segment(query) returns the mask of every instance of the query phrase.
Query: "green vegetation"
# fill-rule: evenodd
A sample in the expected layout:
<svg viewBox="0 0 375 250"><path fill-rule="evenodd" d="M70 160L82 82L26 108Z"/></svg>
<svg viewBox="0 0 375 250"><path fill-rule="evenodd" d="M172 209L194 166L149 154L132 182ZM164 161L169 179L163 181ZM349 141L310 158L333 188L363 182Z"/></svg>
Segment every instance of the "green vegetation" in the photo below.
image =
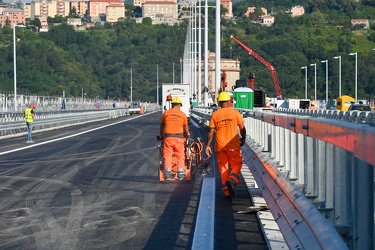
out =
<svg viewBox="0 0 375 250"><path fill-rule="evenodd" d="M342 93L354 96L355 60L349 53L358 52L358 98L363 99L375 98L375 50L375 37L374 24L367 30L357 27L352 28L350 22L351 18L370 18L375 16L375 5L370 1L357 2L349 0L323 1L319 0L301 1L282 1L261 0L249 2L234 2L233 11L237 17L231 20L222 18L222 57L239 59L241 63L241 78L246 79L251 71L256 75L255 85L266 90L271 97L275 95L272 78L267 68L250 55L230 38L232 34L255 51L276 68L284 98L304 97L304 72L301 67L316 63L317 67L318 98L325 99L325 66L321 60L329 59L329 98L338 97L338 60L333 59L334 56L342 55ZM35 33L33 25L25 29L17 28L17 84L19 93L46 95L62 95L63 90L69 96L81 96L82 88L88 98L129 99L132 69L133 100L156 101L157 64L159 71L159 84L166 82L180 82L180 60L183 55L187 29L187 22L178 26L152 25L147 18L141 23L137 23L129 16L114 25L107 24L102 27L97 26L84 31L76 31L65 23L50 26L50 31L46 33ZM0 29L0 92L13 93L13 32L8 25ZM273 27L265 27L253 22L254 17L248 18L242 15L248 6L264 7L275 12L275 23ZM209 7L209 50L215 51L215 28L214 9ZM297 18L292 18L284 12L297 3L307 8L307 14ZM314 67L308 66L309 97L314 96ZM49 19L50 24L58 19ZM134 8L129 8L134 16ZM335 26L344 26L342 30Z"/></svg>
<svg viewBox="0 0 375 250"><path fill-rule="evenodd" d="M156 101L157 64L159 67L159 82L171 82L173 63L175 63L176 79L178 79L179 65L180 58L183 54L183 49L186 32L186 24L180 26L172 27L165 25L153 26L146 22L142 24L136 24L132 19L125 19L112 28L95 27L86 31L75 31L71 26L64 24L52 27L48 33L36 33L27 29L17 28L17 85L20 93L29 93L44 95L62 95L63 91L69 96L81 96L82 88L88 98L98 97L108 99L129 99L131 82L131 69L132 67L133 100ZM13 49L12 42L13 32L9 27L5 27L0 30L0 54L0 89L7 93L13 93Z"/></svg>

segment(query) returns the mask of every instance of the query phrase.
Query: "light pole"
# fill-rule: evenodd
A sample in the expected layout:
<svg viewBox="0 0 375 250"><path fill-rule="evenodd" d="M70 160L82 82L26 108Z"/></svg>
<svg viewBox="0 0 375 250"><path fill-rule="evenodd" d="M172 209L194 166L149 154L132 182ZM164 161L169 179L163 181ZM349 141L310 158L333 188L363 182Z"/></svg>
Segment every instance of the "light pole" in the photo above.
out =
<svg viewBox="0 0 375 250"><path fill-rule="evenodd" d="M320 62L322 63L326 63L326 105L328 105L328 60L324 60Z"/></svg>
<svg viewBox="0 0 375 250"><path fill-rule="evenodd" d="M14 58L13 57L14 65L14 99L15 113L17 110L17 88L16 71L16 27L27 27L23 25L17 25L15 24L13 28L13 42Z"/></svg>
<svg viewBox="0 0 375 250"><path fill-rule="evenodd" d="M220 11L221 7L221 3L220 0L216 0L215 19L215 34L216 32L215 41L215 93L215 98L217 98L219 93L218 92L220 84L221 66L221 39L220 41L221 33L221 15ZM216 103L217 103L217 100L212 100Z"/></svg>
<svg viewBox="0 0 375 250"><path fill-rule="evenodd" d="M341 56L336 56L332 58L335 59L339 59L339 96L341 96Z"/></svg>
<svg viewBox="0 0 375 250"><path fill-rule="evenodd" d="M305 70L305 99L307 99L307 66L305 66L303 67L300 68Z"/></svg>
<svg viewBox="0 0 375 250"><path fill-rule="evenodd" d="M358 55L357 57L357 52L353 53L348 54L350 55L355 55L355 102L357 102L357 68L358 66L357 61L358 61L357 59Z"/></svg>
<svg viewBox="0 0 375 250"><path fill-rule="evenodd" d="M199 22L198 31L198 87L197 94L198 100L198 104L199 106L202 100L201 97L202 77L202 53L201 48L202 50L202 45L201 28L202 30L201 23L201 15L202 17L201 10L201 1L199 1L198 12L199 16L198 17L198 24Z"/></svg>
<svg viewBox="0 0 375 250"><path fill-rule="evenodd" d="M317 97L317 86L316 71L316 63L312 64L310 64L310 66L314 66L315 70L313 71L315 71L314 76L315 81L314 90L314 101L316 101Z"/></svg>
<svg viewBox="0 0 375 250"><path fill-rule="evenodd" d="M204 13L205 11L204 18L204 106L208 106L208 93L210 93L210 97L212 97L212 92L210 91L214 88L211 85L209 90L208 88L209 84L209 75L208 77L209 69L209 53L208 40L209 42L208 35L208 11L208 7L216 7L214 6L208 6L208 0L205 0L205 8ZM213 103L214 102L216 100L212 99ZM218 54L215 55L218 57Z"/></svg>
<svg viewBox="0 0 375 250"><path fill-rule="evenodd" d="M133 89L132 82L132 68L131 66L130 73L131 79L130 94L130 105L131 105L133 101L132 100L132 87Z"/></svg>
<svg viewBox="0 0 375 250"><path fill-rule="evenodd" d="M207 93L208 87L208 79L209 81L208 74L208 61L209 63L208 55L209 57L208 50L208 0L205 0L205 12L204 16L205 20L204 21L204 106L207 107L208 105L208 100L207 102L208 96L208 91Z"/></svg>
<svg viewBox="0 0 375 250"><path fill-rule="evenodd" d="M159 107L159 78L158 63L157 66L157 90L156 88L157 92L156 101L157 107Z"/></svg>

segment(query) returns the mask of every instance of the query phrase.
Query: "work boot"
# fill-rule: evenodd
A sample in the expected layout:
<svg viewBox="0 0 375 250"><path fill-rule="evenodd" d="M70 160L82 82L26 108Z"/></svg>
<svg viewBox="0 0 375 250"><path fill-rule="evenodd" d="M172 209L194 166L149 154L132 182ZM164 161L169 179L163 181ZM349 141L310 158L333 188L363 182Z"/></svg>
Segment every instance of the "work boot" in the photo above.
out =
<svg viewBox="0 0 375 250"><path fill-rule="evenodd" d="M172 169L165 169L164 174L165 180L169 181L170 179L171 181L172 173Z"/></svg>
<svg viewBox="0 0 375 250"><path fill-rule="evenodd" d="M228 179L225 183L228 188L229 193L232 198L235 197L235 187L233 183L229 180Z"/></svg>
<svg viewBox="0 0 375 250"><path fill-rule="evenodd" d="M178 179L180 180L184 180L185 178L185 170L183 169L178 169L177 174Z"/></svg>

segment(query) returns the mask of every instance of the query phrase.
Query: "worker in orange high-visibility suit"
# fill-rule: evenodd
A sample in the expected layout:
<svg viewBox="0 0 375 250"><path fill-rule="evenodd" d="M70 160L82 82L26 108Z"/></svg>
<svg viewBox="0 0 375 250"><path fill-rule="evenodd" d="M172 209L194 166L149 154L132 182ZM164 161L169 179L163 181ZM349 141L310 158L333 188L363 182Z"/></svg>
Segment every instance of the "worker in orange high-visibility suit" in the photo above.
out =
<svg viewBox="0 0 375 250"><path fill-rule="evenodd" d="M183 180L185 177L185 172L186 168L185 163L185 144L186 140L185 138L190 136L188 125L187 116L179 109L182 105L182 101L178 97L174 97L171 102L172 108L164 112L161 119L160 128L160 137L164 139L164 174L166 180L170 180L172 175L172 155L175 154L177 159L177 176L179 180Z"/></svg>
<svg viewBox="0 0 375 250"><path fill-rule="evenodd" d="M236 110L228 106L232 97L226 92L221 92L218 98L220 108L211 115L209 126L209 130L206 148L206 153L209 157L212 153L211 144L215 130L216 130L215 141L215 150L218 161L218 167L221 175L222 189L226 197L235 197L235 187L239 182L241 167L242 169L242 158L240 146L242 146L245 142L246 134L246 130L244 126L244 120L241 114ZM240 132L241 138L238 136L238 128Z"/></svg>

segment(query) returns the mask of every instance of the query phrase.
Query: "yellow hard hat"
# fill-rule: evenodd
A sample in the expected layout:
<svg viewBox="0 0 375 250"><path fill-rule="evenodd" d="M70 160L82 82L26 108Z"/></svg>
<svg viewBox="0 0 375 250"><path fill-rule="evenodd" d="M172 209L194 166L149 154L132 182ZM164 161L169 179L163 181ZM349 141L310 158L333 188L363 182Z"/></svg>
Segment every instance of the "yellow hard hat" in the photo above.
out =
<svg viewBox="0 0 375 250"><path fill-rule="evenodd" d="M315 104L315 102L312 101L311 104L313 107Z"/></svg>
<svg viewBox="0 0 375 250"><path fill-rule="evenodd" d="M232 98L231 97L227 92L222 92L219 94L218 101L220 102L228 101Z"/></svg>
<svg viewBox="0 0 375 250"><path fill-rule="evenodd" d="M181 104L182 107L182 102L180 98L176 97L174 97L171 102L173 104Z"/></svg>

